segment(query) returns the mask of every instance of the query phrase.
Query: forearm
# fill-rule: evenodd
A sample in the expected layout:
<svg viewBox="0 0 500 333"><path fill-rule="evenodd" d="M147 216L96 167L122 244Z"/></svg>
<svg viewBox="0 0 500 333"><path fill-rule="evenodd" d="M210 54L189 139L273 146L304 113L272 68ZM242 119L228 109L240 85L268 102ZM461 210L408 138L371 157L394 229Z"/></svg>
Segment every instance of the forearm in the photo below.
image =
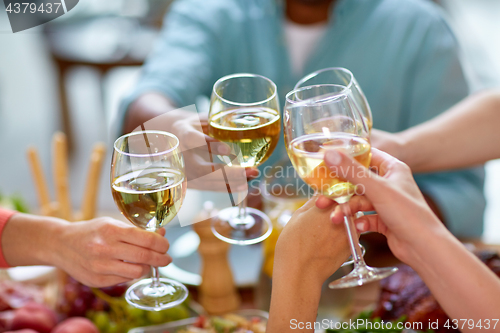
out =
<svg viewBox="0 0 500 333"><path fill-rule="evenodd" d="M151 92L142 95L135 100L129 107L125 117L123 132L126 133L134 131L138 127L149 120L164 114L164 119L162 116L162 125L171 124L176 120L183 119L190 115L176 109L175 105L170 100L160 93ZM153 129L150 125L147 129ZM167 129L163 128L161 129L165 130Z"/></svg>
<svg viewBox="0 0 500 333"><path fill-rule="evenodd" d="M498 309L500 309L500 280L483 264L441 225L436 224L436 228L427 233L417 237L417 232L414 242L411 246L414 254L407 262L422 278L446 313L453 319L473 319L476 324L481 319L498 319Z"/></svg>
<svg viewBox="0 0 500 333"><path fill-rule="evenodd" d="M500 92L487 92L471 96L436 118L402 132L396 134L401 144L399 148L401 160L409 165L414 172L425 172L467 167L482 164L491 159L500 157L500 148L493 144L500 141L500 132L497 127L500 122Z"/></svg>
<svg viewBox="0 0 500 333"><path fill-rule="evenodd" d="M316 320L322 285L326 279L334 273L349 256L349 250L344 225L331 225L329 219L323 217L318 225L318 219L294 216L295 220L289 223L280 236L276 248L273 271L273 280L270 311L270 317L267 329L267 333L298 332L314 332L314 324ZM309 229L314 231L314 235L303 237L293 228L306 225L310 224ZM316 242L320 244L327 244L313 254L307 251L307 247L311 245L310 242ZM297 236L291 238L289 232ZM306 205L315 203L310 201Z"/></svg>
<svg viewBox="0 0 500 333"><path fill-rule="evenodd" d="M1 245L5 259L10 266L45 265L55 265L57 250L58 236L68 223L68 222L55 218L48 217L44 217L18 213L11 217L4 229L1 237Z"/></svg>
<svg viewBox="0 0 500 333"><path fill-rule="evenodd" d="M273 333L296 332L314 332L314 323L316 319L320 296L322 283L307 276L307 270L303 269L294 272L284 267L279 267L279 263L275 261L275 265L273 273L273 281L269 321L267 327L267 333ZM308 329L307 323L311 324L313 329Z"/></svg>

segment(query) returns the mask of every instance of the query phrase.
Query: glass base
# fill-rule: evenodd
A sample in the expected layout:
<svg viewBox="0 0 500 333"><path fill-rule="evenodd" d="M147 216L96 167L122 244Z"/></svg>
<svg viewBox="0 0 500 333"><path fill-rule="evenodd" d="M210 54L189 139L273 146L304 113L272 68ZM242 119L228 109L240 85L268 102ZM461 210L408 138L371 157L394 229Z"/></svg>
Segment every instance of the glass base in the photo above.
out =
<svg viewBox="0 0 500 333"><path fill-rule="evenodd" d="M381 268L375 268L367 266L358 266L353 269L349 274L339 279L334 281L329 284L329 288L335 289L355 287L356 286L360 286L367 283L380 280L389 276L393 274L399 270L395 267Z"/></svg>
<svg viewBox="0 0 500 333"><path fill-rule="evenodd" d="M348 259L340 266L343 267L350 265L354 263L354 261L352 257L352 255L350 255ZM364 246L360 244L359 245L362 252L362 256L364 257L366 250Z"/></svg>
<svg viewBox="0 0 500 333"><path fill-rule="evenodd" d="M176 281L164 278L160 278L160 283L159 287L155 288L152 286L153 280L150 278L141 280L129 287L125 295L126 301L131 305L137 308L150 311L158 311L173 307L182 303L188 297L188 290L184 285Z"/></svg>
<svg viewBox="0 0 500 333"><path fill-rule="evenodd" d="M244 220L238 218L239 207L232 207L221 210L218 215L218 218L213 220L211 228L214 235L218 238L230 244L243 245L248 245L261 242L271 234L272 230L272 223L268 216L259 210L251 208L247 208L247 214Z"/></svg>

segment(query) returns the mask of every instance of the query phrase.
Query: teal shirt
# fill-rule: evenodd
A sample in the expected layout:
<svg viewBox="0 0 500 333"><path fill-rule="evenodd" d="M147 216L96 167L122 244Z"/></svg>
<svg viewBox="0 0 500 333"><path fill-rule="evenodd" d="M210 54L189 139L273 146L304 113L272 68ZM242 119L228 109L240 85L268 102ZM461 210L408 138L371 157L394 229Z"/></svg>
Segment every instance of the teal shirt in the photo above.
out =
<svg viewBox="0 0 500 333"><path fill-rule="evenodd" d="M284 9L281 2L272 0L176 0L167 14L161 36L143 68L139 83L122 105L122 116L129 103L142 93L150 91L161 92L179 107L194 104L198 95L210 96L213 83L222 76L239 72L247 72L261 74L273 80L278 85L280 102L284 102L284 97L301 77L310 72L327 67L344 67L351 70L360 84L372 109L375 128L391 132L401 131L434 117L467 96L468 88L458 56L458 48L456 40L437 6L425 0L340 0L332 10L327 30L300 75L293 75L283 32ZM483 193L484 172L482 168L414 176L422 191L434 199L443 213L450 229L456 236L477 237L482 234L485 201ZM282 140L266 165L287 157Z"/></svg>

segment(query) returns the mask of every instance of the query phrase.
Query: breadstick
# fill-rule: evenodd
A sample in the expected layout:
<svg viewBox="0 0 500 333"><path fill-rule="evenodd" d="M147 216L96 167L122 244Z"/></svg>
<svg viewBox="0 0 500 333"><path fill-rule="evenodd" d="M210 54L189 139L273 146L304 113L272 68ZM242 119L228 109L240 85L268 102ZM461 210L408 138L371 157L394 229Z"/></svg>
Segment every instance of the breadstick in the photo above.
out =
<svg viewBox="0 0 500 333"><path fill-rule="evenodd" d="M28 147L27 154L29 163L32 175L34 180L37 193L39 201L40 209L43 215L45 213L49 210L50 200L50 196L47 182L44 175L39 156L37 150L33 147Z"/></svg>
<svg viewBox="0 0 500 333"><path fill-rule="evenodd" d="M59 216L64 219L71 221L72 215L68 181L68 169L67 146L67 140L65 134L58 132L53 136L53 168L57 202L59 203Z"/></svg>
<svg viewBox="0 0 500 333"><path fill-rule="evenodd" d="M81 219L86 220L94 218L96 213L96 204L100 177L106 149L104 143L98 143L94 145L94 147L91 156L88 172L86 186L82 203L81 210Z"/></svg>

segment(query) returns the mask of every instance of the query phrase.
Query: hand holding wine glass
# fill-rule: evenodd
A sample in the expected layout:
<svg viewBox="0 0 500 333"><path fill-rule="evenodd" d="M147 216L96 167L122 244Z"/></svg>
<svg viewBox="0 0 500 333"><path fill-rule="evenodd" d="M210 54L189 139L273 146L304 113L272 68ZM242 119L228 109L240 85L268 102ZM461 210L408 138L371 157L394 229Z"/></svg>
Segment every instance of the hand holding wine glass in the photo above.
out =
<svg viewBox="0 0 500 333"><path fill-rule="evenodd" d="M50 237L52 243L57 244L57 252L53 259L56 265L87 286L95 286L99 287L113 285L139 278L147 274L150 270L148 265L165 266L171 263L172 259L166 252L169 246L168 241L163 236L165 232L163 228L154 233L150 233L139 229L128 223L105 217L101 217L92 220L68 223L58 221L57 237Z"/></svg>
<svg viewBox="0 0 500 333"><path fill-rule="evenodd" d="M58 218L19 213L15 213L9 219L2 232L2 243L3 257L8 264L13 267L18 266L47 265L59 267L81 283L91 287L103 287L110 286L136 279L146 274L150 270L149 265L166 266L173 260L166 252L169 246L167 239L163 237L166 231L162 228L155 233L148 232L135 227L129 223L106 217L101 217L90 220L69 222ZM0 208L0 217L5 214L6 210Z"/></svg>
<svg viewBox="0 0 500 333"><path fill-rule="evenodd" d="M194 106L188 106L184 108L178 108L168 99L160 93L151 92L140 96L135 102L131 104L127 116L125 130L129 132L144 130L152 130L165 131L175 135L179 139L180 147L185 163L185 175L191 189L215 191L227 191L226 185L214 171L218 166L210 158L211 151L223 155L229 153L228 146L210 137L206 131L207 115L202 113L198 113ZM237 170L228 170L228 177L237 178L232 173L238 173Z"/></svg>
<svg viewBox="0 0 500 333"><path fill-rule="evenodd" d="M353 211L367 211L376 210L377 214L364 216L356 220L356 224L362 224L360 230L379 232L387 236L389 245L395 256L413 268L423 280L448 316L453 320L468 317L476 323L496 316L500 303L500 282L495 274L447 230L426 204L408 166L386 153L374 149L371 165L375 172L366 169L349 155L331 149L325 153L325 165L332 170L356 168L360 173L347 173L346 180L356 185L362 185L365 190L364 196L355 196L348 202ZM321 273L314 263L326 257L328 253L338 255L321 264L337 267L344 255L336 242L323 251L324 244L343 236L335 233L344 221L344 214L334 200L321 195L314 204L324 212L315 212L307 204L294 215L295 223L286 226L278 242L273 275L273 287L268 332L282 332L290 329L290 320L294 319L300 322L312 322L316 318L322 283L331 270ZM305 244L308 238L313 238L319 242L308 242L304 249L305 254L299 253L297 244ZM334 209L331 219L334 225L321 225ZM317 233L319 227L326 232L322 234ZM316 252L311 253L310 248L316 248ZM305 262L304 258L309 257L309 262ZM301 288L306 283L308 288Z"/></svg>
<svg viewBox="0 0 500 333"><path fill-rule="evenodd" d="M345 172L355 173L359 170L352 168L348 170L331 169L324 162L325 153L332 150L339 150L352 157L360 163L359 167L365 168L369 166L371 158L371 149L369 141L369 129L344 86L328 84L324 85L309 86L290 92L287 96L284 116L285 142L289 156L300 177L317 192L329 197L337 202L341 207L345 216L346 228L354 262L354 268L352 272L344 277L331 283L329 288L343 288L350 287L381 279L395 273L398 268L372 268L365 264L358 241L348 200L357 192L356 186L345 180Z"/></svg>
<svg viewBox="0 0 500 333"><path fill-rule="evenodd" d="M278 142L280 133L280 116L276 85L271 80L259 75L242 73L227 76L218 80L214 85L211 100L208 127L208 132L211 137L229 146L230 153L225 155L218 154L219 163L230 168L222 169L228 189L233 193L236 189L231 185L238 181L227 174L225 169L232 169L239 170L244 176L243 169L248 168L254 168L265 162L274 150ZM263 213L258 210L247 207L247 188L238 192L237 202L231 208L227 208L219 212L218 220L212 226L213 234L220 239L229 243L243 245L253 244L261 241L268 237L273 229L270 219Z"/></svg>
<svg viewBox="0 0 500 333"><path fill-rule="evenodd" d="M356 168L359 172L346 174L346 178L350 183L362 186L364 191L363 195L353 197L349 202L352 211L376 211L376 214L362 216L354 221L357 229L361 232L372 231L384 234L387 238L389 247L394 255L403 262L411 264L415 255L411 252L417 239L416 235L424 235L432 229L437 233L443 232L445 228L426 203L424 198L413 178L412 173L407 165L386 153L376 149L372 149L373 156L371 166L378 174L366 169L359 168L359 162L340 152L330 151L325 154L325 163L328 168L343 169ZM316 202L316 206L321 209L332 209L336 202L322 195ZM331 217L335 224L342 223L344 218L341 208L337 206ZM405 223L401 223L404 219Z"/></svg>
<svg viewBox="0 0 500 333"><path fill-rule="evenodd" d="M119 138L115 141L111 172L111 184L113 197L122 214L131 222L138 227L153 232L169 223L177 214L182 204L186 191L186 182L184 174L184 163L182 155L179 150L179 140L173 134L159 131L142 131L130 133ZM133 285L127 290L126 299L132 306L147 310L159 310L175 306L184 301L187 296L188 292L185 286L175 281L159 277L158 268L152 266L152 278L139 281Z"/></svg>

